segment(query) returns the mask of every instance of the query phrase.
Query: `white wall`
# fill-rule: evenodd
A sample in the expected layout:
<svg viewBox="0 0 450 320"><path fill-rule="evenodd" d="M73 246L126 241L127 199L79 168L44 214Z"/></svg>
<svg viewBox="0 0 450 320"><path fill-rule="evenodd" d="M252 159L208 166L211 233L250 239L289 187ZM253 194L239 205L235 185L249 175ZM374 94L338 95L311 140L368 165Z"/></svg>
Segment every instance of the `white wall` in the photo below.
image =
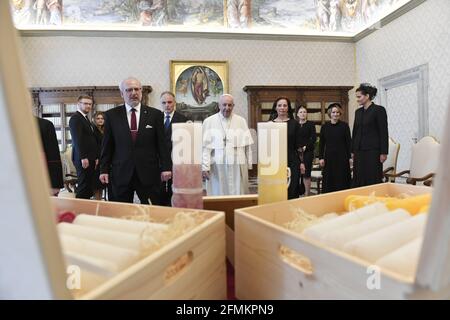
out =
<svg viewBox="0 0 450 320"><path fill-rule="evenodd" d="M427 63L429 64L429 89L428 93L430 134L441 140L444 126L445 112L447 108L450 88L450 0L428 0L409 12L356 43L357 75L358 81L376 84L380 78Z"/></svg>
<svg viewBox="0 0 450 320"><path fill-rule="evenodd" d="M127 76L132 75L141 79L144 84L152 85L154 91L151 96L152 106L157 106L159 93L169 88L169 60L229 60L230 76L229 80L231 92L236 98L236 111L246 117L247 113L247 100L242 88L247 85L353 85L355 76L354 44L339 42L317 42L213 39L177 38L127 38L105 37L22 37L26 67L28 71L29 85L33 87L98 85L114 85Z"/></svg>
<svg viewBox="0 0 450 320"><path fill-rule="evenodd" d="M157 106L159 92L169 89L169 60L228 60L230 67L230 91L236 98L236 111L247 117L247 100L242 88L247 85L356 85L360 82L370 82L376 84L379 78L425 63L429 63L429 82L430 133L440 139L443 127L443 116L449 91L450 39L450 0L429 0L356 43L292 41L246 40L183 38L56 37L22 37L26 68L28 72L29 85L35 87L97 85L116 85L122 78L132 75L141 78L144 84L149 84L155 89L150 98L152 105ZM350 97L349 123L353 124L353 114L356 106L353 90Z"/></svg>

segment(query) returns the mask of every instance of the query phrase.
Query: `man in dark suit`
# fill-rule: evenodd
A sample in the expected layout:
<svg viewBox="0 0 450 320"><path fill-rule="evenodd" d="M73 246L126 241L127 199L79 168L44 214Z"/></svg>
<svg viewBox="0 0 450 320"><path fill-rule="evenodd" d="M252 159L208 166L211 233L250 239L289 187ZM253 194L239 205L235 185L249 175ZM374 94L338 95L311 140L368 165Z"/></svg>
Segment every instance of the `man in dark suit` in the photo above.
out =
<svg viewBox="0 0 450 320"><path fill-rule="evenodd" d="M95 174L95 169L98 164L99 150L98 140L88 115L92 108L93 104L93 98L87 95L81 95L78 99L78 110L70 117L69 124L72 140L72 159L77 172L77 186L75 192L77 198L90 199L93 195L94 180Z"/></svg>
<svg viewBox="0 0 450 320"><path fill-rule="evenodd" d="M52 122L48 120L36 117L37 118L43 150L45 155L45 160L47 164L48 171L51 185L51 195L57 196L60 190L64 187L62 167L61 158L55 128Z"/></svg>
<svg viewBox="0 0 450 320"><path fill-rule="evenodd" d="M383 163L387 158L389 146L388 127L387 114L385 108L374 103L373 100L377 93L377 89L369 84L361 84L356 91L357 103L362 106L356 110L353 129L352 142L353 168L353 178L352 187L360 187L375 184L382 182L383 174Z"/></svg>
<svg viewBox="0 0 450 320"><path fill-rule="evenodd" d="M141 104L142 98L142 86L139 80L135 78L127 78L120 83L120 93L126 104L109 110L105 114L105 125L100 164L100 179L103 184L111 183L115 201L132 203L135 191L143 204L149 204L149 199L153 205L161 204L159 190L162 181L168 181L171 177L171 159L167 150L163 124L163 113L156 109Z"/></svg>
<svg viewBox="0 0 450 320"><path fill-rule="evenodd" d="M160 101L164 114L164 127L166 142L167 150L171 156L172 150L172 123L180 123L187 122L188 118L183 115L175 110L176 103L175 96L172 92L166 91L160 95ZM162 182L161 189L161 204L165 206L171 206L172 190L172 179Z"/></svg>

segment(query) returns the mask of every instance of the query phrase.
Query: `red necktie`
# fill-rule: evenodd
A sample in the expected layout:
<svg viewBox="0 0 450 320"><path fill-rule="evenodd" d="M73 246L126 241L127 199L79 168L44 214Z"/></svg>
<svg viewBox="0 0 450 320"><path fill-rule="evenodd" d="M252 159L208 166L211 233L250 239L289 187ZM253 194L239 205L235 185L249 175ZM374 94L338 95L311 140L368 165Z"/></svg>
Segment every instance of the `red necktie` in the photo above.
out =
<svg viewBox="0 0 450 320"><path fill-rule="evenodd" d="M130 129L133 142L133 144L136 140L138 131L137 129L137 125L136 110L137 109L133 108L131 110L131 120Z"/></svg>

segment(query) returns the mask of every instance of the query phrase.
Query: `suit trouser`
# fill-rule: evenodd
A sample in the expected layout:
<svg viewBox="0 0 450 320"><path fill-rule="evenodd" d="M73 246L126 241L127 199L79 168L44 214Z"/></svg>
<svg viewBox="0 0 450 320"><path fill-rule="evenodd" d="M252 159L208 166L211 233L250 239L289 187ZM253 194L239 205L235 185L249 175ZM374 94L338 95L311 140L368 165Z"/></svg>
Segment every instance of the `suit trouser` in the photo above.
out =
<svg viewBox="0 0 450 320"><path fill-rule="evenodd" d="M171 200L172 198L173 193L172 188L172 179L171 179L166 182L161 182L160 193L161 205L164 206L169 206L169 208L172 204Z"/></svg>
<svg viewBox="0 0 450 320"><path fill-rule="evenodd" d="M85 170L81 165L81 163L76 165L77 177L77 184L75 192L76 194L76 198L86 199L90 199L93 195L94 184L94 180L97 176L95 173L95 160L89 160L89 165Z"/></svg>
<svg viewBox="0 0 450 320"><path fill-rule="evenodd" d="M107 201L115 201L114 198L114 197L112 189L112 185L113 184L109 183L106 188L107 188Z"/></svg>
<svg viewBox="0 0 450 320"><path fill-rule="evenodd" d="M119 188L114 185L114 176L112 183L113 187L114 201L121 202L133 203L134 193L135 191L141 203L142 204L149 204L149 199L153 205L160 205L161 203L160 195L159 190L159 184L148 186L143 185L140 180L135 170L129 184L127 188Z"/></svg>

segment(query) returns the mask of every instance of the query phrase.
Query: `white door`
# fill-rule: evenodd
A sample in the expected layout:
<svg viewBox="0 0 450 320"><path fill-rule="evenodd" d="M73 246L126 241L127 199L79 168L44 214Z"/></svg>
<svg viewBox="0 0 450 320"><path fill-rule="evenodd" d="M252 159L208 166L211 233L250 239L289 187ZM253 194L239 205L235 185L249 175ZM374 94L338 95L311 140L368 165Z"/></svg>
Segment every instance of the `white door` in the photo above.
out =
<svg viewBox="0 0 450 320"><path fill-rule="evenodd" d="M389 136L397 142L400 143L400 150L397 165L397 172L409 169L410 165L411 149L412 145L416 142L419 137L419 111L417 87L417 83L408 84L388 89L386 92L386 107L388 119Z"/></svg>
<svg viewBox="0 0 450 320"><path fill-rule="evenodd" d="M412 145L428 134L429 130L428 113L428 65L424 64L404 71L381 78L378 82L380 95L380 103L387 109L388 120L389 136L401 145L397 164L397 172L410 169L411 151Z"/></svg>

